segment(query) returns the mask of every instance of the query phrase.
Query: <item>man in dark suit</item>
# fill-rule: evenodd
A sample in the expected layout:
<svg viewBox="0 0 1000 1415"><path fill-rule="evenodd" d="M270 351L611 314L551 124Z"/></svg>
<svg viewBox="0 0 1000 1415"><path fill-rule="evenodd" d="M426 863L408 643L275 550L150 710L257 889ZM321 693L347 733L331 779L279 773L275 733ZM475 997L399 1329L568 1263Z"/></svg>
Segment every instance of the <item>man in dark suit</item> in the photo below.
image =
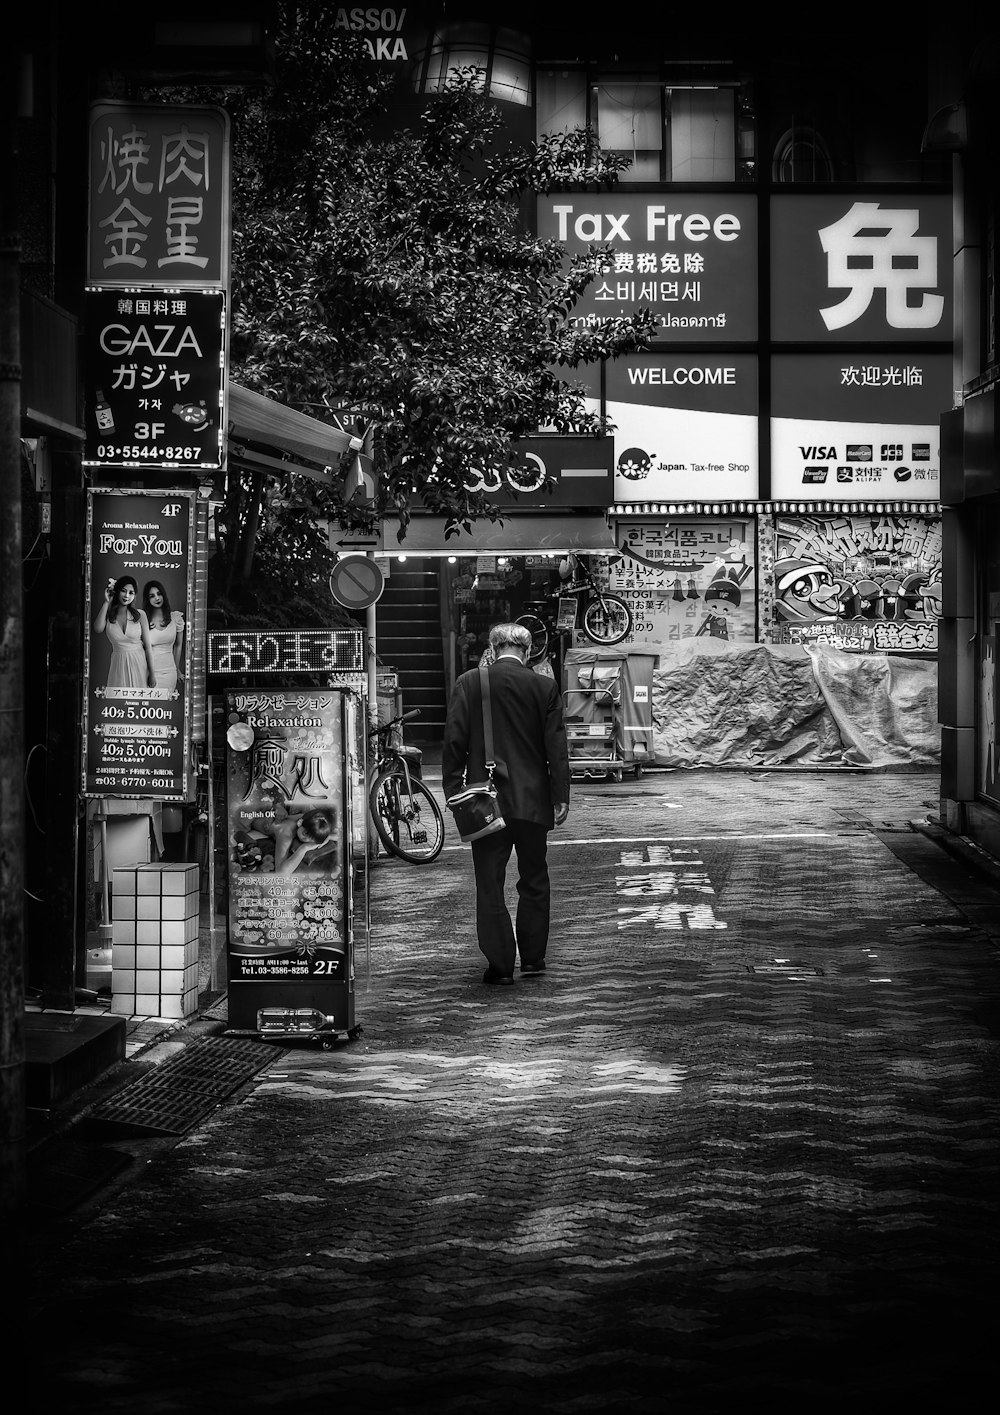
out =
<svg viewBox="0 0 1000 1415"><path fill-rule="evenodd" d="M569 810L570 771L561 697L553 679L536 674L526 665L532 637L522 625L506 623L492 627L489 642L496 660L488 667L498 796L506 829L471 842L477 889L477 931L480 948L489 965L482 978L486 984L512 985L516 953L520 955L522 976L538 975L544 971L550 916L550 885L546 859L548 831L566 820ZM460 791L464 783L487 779L480 674L478 667L458 677L449 706L442 753L442 785L446 799ZM516 934L504 897L506 867L514 849L518 868Z"/></svg>

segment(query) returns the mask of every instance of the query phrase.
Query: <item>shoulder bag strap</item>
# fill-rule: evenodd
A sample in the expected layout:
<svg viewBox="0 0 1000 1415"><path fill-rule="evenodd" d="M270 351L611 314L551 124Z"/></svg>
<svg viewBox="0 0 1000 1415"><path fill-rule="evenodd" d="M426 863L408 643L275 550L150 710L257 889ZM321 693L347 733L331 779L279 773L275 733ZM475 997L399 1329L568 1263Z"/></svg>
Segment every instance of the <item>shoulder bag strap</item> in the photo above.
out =
<svg viewBox="0 0 1000 1415"><path fill-rule="evenodd" d="M484 735L484 742L486 761L485 765L491 782L496 764L493 752L492 717L488 667L480 664L480 677L482 700Z"/></svg>

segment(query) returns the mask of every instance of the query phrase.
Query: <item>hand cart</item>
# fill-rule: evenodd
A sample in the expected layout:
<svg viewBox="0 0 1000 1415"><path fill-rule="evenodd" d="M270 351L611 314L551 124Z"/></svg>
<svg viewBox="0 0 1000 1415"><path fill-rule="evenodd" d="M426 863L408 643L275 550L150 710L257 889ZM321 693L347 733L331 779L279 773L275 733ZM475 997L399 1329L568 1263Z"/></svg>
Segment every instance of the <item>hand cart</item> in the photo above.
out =
<svg viewBox="0 0 1000 1415"><path fill-rule="evenodd" d="M567 651L563 668L567 687L564 697L571 774L612 777L620 783L624 770L631 770L638 779L644 766L654 761L652 712L653 674L659 656L654 646L635 644L618 648L578 647Z"/></svg>
<svg viewBox="0 0 1000 1415"><path fill-rule="evenodd" d="M621 663L591 663L571 664L566 676L571 685L564 693L564 707L571 776L613 778L620 782L622 775L621 736L619 714L622 695Z"/></svg>

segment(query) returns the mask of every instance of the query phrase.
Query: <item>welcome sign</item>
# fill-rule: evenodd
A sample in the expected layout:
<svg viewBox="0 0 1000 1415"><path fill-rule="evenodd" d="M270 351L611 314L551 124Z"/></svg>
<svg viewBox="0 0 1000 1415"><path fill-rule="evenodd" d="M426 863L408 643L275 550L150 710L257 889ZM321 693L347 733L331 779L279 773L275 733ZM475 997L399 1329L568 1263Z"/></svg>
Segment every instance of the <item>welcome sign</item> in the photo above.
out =
<svg viewBox="0 0 1000 1415"><path fill-rule="evenodd" d="M634 356L610 362L607 372L607 414L616 427L615 499L619 501L687 498L720 499L753 499L758 491L757 398L757 358L750 354L727 354L719 357L691 355Z"/></svg>

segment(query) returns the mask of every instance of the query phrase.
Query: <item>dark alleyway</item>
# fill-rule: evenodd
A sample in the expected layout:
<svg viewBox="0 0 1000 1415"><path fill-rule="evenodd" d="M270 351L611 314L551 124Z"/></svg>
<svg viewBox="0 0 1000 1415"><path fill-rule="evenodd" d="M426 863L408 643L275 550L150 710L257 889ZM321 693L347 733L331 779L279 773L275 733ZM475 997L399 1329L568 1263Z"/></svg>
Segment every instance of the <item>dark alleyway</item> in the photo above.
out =
<svg viewBox="0 0 1000 1415"><path fill-rule="evenodd" d="M371 979L360 953L357 1013L364 1035L334 1052L280 1049L251 1086L89 1209L39 1228L30 1311L34 1409L66 1412L318 1411L525 1412L972 1409L995 1379L996 1287L1000 1221L1000 960L990 901L977 913L960 866L915 874L920 837L908 825L936 806L933 774L663 773L635 782L581 784L551 850L556 906L549 972L505 990L485 989L470 922L471 854L452 845L426 870L389 860L373 871Z"/></svg>

